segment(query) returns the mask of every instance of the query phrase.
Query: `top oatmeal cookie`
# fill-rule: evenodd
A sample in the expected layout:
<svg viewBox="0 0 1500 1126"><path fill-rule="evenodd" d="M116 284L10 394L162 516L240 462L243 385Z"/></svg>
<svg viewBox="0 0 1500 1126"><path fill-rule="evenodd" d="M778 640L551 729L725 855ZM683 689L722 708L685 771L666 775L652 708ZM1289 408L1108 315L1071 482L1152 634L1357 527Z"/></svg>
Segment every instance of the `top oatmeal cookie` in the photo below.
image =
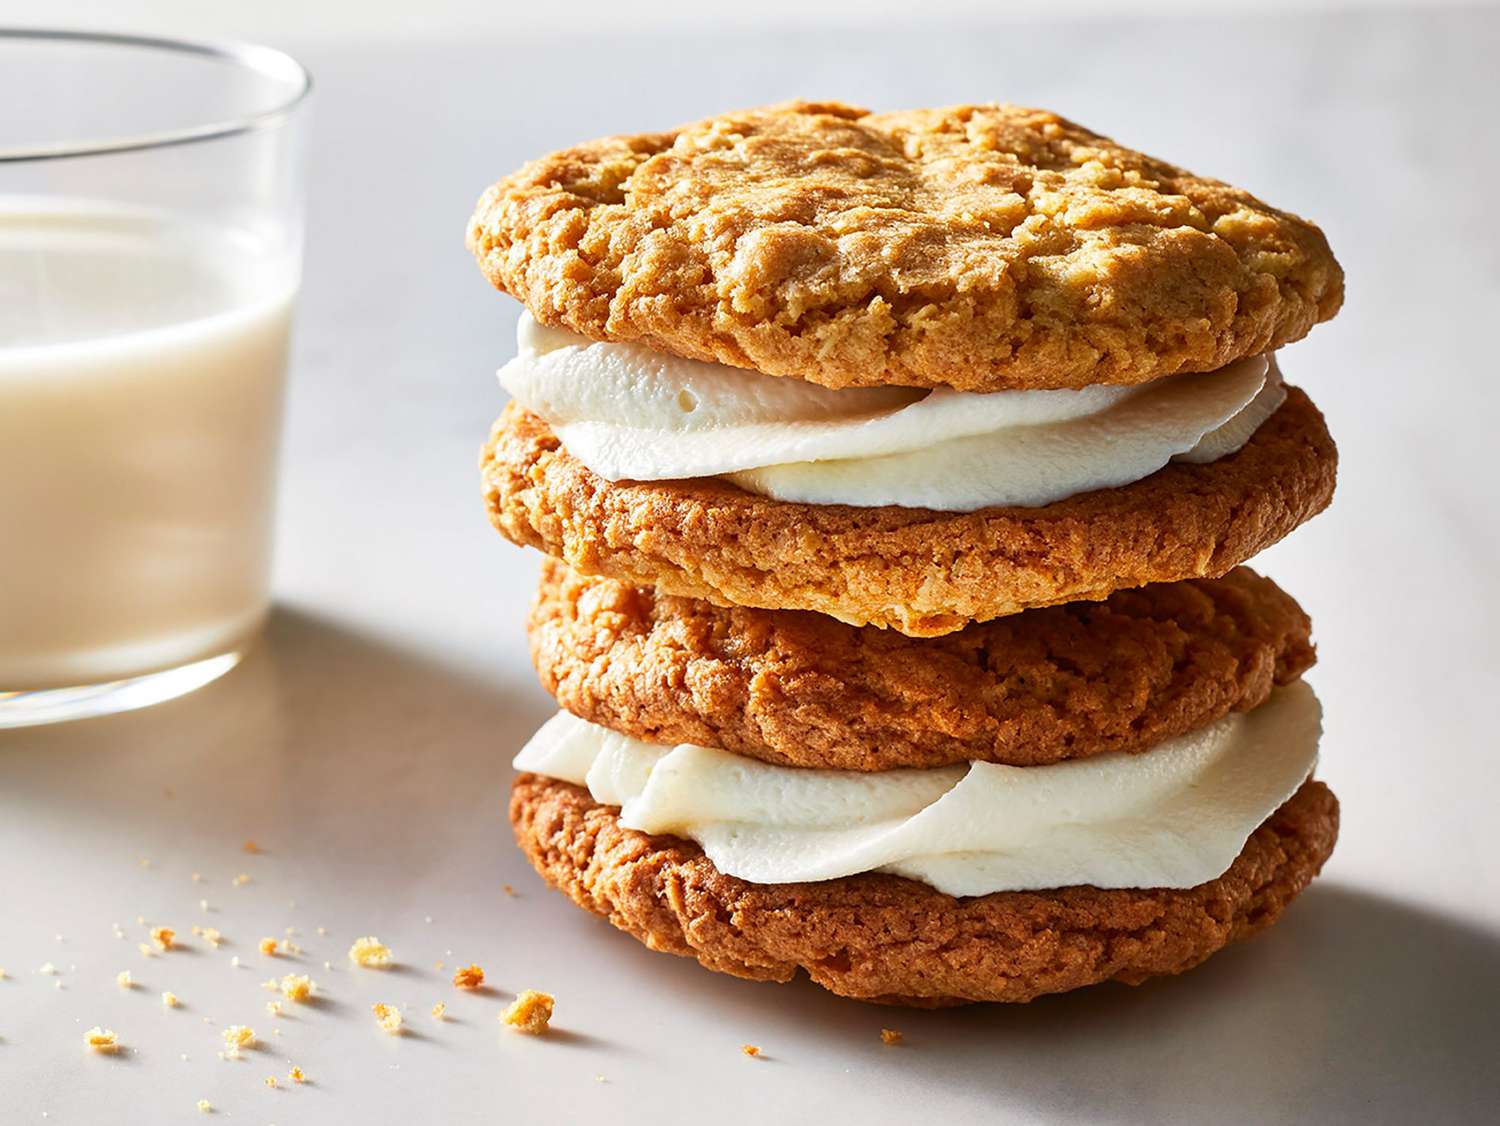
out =
<svg viewBox="0 0 1500 1126"><path fill-rule="evenodd" d="M794 102L717 116L670 132L603 138L539 158L491 187L480 200L468 228L467 243L491 283L521 300L540 321L604 340L637 341L668 352L836 387L892 384L980 391L1138 383L1179 372L1210 370L1298 339L1341 306L1344 276L1318 227L1238 189L1135 152L1046 111L1001 104L876 114L837 103Z"/></svg>

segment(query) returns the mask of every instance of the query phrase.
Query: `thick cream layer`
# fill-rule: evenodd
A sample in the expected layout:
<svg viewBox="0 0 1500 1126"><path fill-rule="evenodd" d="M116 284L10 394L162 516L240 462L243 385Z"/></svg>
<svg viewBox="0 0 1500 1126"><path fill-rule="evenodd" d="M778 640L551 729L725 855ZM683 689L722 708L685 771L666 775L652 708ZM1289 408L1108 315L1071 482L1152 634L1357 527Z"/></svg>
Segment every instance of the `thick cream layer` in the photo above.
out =
<svg viewBox="0 0 1500 1126"><path fill-rule="evenodd" d="M815 882L874 870L914 878L956 897L1087 884L1105 888L1197 886L1226 872L1251 833L1307 779L1316 763L1322 711L1311 688L1300 682L1276 690L1265 704L1135 755L1104 755L1052 765L1022 768L976 762L947 768L870 773L786 768L700 746L655 746L561 712L542 727L515 759L515 768L586 786L596 801L621 808L621 824L647 833L676 835L696 841L719 870L755 883Z"/></svg>
<svg viewBox="0 0 1500 1126"><path fill-rule="evenodd" d="M803 381L685 359L635 344L594 342L563 329L544 327L524 312L518 329L519 355L499 372L500 383L519 403L547 421L571 455L607 480L667 480L721 476L754 493L788 501L865 506L893 505L965 512L991 506L1039 506L1092 490L1127 484L1153 474L1174 458L1209 462L1239 449L1286 397L1273 356L1252 357L1211 373L1178 375L1136 387L1093 386L1079 390L1017 391L984 394L905 388L828 389Z"/></svg>

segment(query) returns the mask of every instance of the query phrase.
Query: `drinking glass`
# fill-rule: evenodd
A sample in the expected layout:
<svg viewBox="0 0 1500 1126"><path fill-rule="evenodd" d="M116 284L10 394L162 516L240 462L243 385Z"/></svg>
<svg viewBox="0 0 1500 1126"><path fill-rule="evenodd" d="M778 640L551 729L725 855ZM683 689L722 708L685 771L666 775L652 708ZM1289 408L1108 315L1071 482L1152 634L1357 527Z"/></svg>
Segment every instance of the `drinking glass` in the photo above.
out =
<svg viewBox="0 0 1500 1126"><path fill-rule="evenodd" d="M188 692L231 669L252 641L267 614L276 468L290 326L301 273L304 147L310 78L298 62L271 48L69 31L0 28L0 158L0 728L56 721L144 706Z"/></svg>

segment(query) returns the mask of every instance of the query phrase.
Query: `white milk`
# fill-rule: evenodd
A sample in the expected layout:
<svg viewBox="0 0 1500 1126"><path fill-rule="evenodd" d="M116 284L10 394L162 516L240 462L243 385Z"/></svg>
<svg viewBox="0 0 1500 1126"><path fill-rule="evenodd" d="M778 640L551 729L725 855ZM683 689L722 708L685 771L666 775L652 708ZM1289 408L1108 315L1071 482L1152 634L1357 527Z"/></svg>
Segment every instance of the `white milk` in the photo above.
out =
<svg viewBox="0 0 1500 1126"><path fill-rule="evenodd" d="M254 632L266 612L274 482L295 265L268 257L251 238L179 223L153 213L0 199L0 692L91 684L158 670L236 649Z"/></svg>

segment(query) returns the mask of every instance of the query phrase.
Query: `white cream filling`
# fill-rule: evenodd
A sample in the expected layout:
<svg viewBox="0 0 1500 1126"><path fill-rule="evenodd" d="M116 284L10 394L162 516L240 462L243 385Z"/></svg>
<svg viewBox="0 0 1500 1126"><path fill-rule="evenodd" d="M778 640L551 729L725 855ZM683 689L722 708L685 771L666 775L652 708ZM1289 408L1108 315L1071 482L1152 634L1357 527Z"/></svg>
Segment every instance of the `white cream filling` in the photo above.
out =
<svg viewBox="0 0 1500 1126"><path fill-rule="evenodd" d="M1322 712L1311 687L1299 682L1276 690L1264 705L1167 741L1140 755L1110 754L1025 769L979 762L943 768L869 773L780 767L708 747L652 745L561 712L545 724L515 758L515 768L586 786L596 801L619 808L625 827L695 840L720 871L756 883L819 881L871 871L907 876L956 897L1081 885L1109 888L1192 887L1226 872L1252 832L1308 778L1316 764Z"/></svg>
<svg viewBox="0 0 1500 1126"><path fill-rule="evenodd" d="M1040 506L1083 492L1126 484L1153 474L1174 458L1202 463L1237 451L1286 397L1273 355L1251 357L1210 373L1173 376L1135 387L1094 386L1081 389L981 393L889 387L833 390L799 380L680 358L636 344L594 342L563 329L544 327L524 312L518 329L519 355L498 372L504 390L548 423L571 455L608 481L725 477L751 492L787 501L864 506L893 505L965 512L991 506Z"/></svg>

